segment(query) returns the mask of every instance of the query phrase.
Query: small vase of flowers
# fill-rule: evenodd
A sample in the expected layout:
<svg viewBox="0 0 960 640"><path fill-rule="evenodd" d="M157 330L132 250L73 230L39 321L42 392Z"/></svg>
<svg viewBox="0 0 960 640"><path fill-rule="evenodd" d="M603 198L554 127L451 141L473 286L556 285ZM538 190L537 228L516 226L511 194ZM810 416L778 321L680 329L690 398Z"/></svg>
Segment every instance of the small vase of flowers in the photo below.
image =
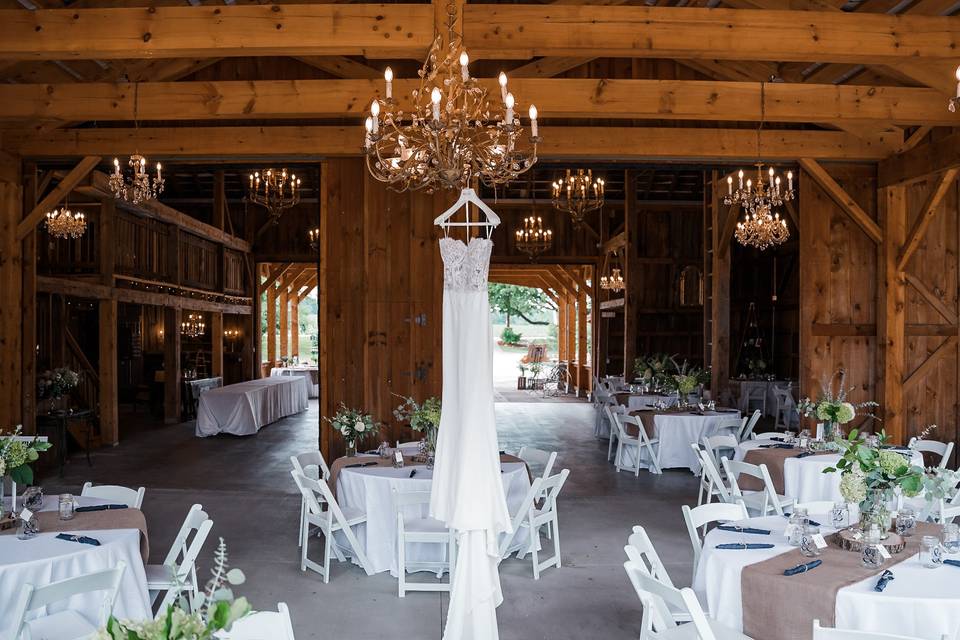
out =
<svg viewBox="0 0 960 640"><path fill-rule="evenodd" d="M710 377L710 373L697 367L690 366L685 360L682 365L678 368L678 372L670 377L671 386L676 391L678 399L678 407L685 408L689 405L689 397L700 385L709 383Z"/></svg>
<svg viewBox="0 0 960 640"><path fill-rule="evenodd" d="M673 375L678 372L679 368L673 356L665 354L654 354L637 358L634 363L634 376L643 383L645 387L657 390L672 386Z"/></svg>
<svg viewBox="0 0 960 640"><path fill-rule="evenodd" d="M427 453L430 457L435 453L438 430L440 425L441 409L441 400L436 397L431 397L418 404L412 397L398 396L404 401L393 412L395 418L400 422L408 423L413 431L423 434Z"/></svg>
<svg viewBox="0 0 960 640"><path fill-rule="evenodd" d="M358 439L372 435L375 430L376 424L370 415L357 410L348 408L345 404L341 402L339 410L332 418L324 417L327 422L342 435L346 443L346 457L356 457Z"/></svg>
<svg viewBox="0 0 960 640"><path fill-rule="evenodd" d="M867 410L879 406L876 402L868 401L857 403L851 403L848 399L849 392L855 387L845 388L845 371L840 370L829 379L821 381L821 392L815 402L808 397L801 400L797 405L797 411L803 417L814 418L822 422L824 426L824 441L829 442L843 438L842 426L852 421L857 415L860 410L862 415L873 418L877 418ZM836 393L834 391L834 381L840 378Z"/></svg>
<svg viewBox="0 0 960 640"><path fill-rule="evenodd" d="M34 478L33 471L30 465L39 459L39 453L49 450L52 445L46 442L21 436L22 428L19 424L12 433L4 435L0 432L0 517L3 513L3 506L4 480L8 475L14 484L31 485ZM13 508L16 509L16 495L13 495Z"/></svg>
<svg viewBox="0 0 960 640"><path fill-rule="evenodd" d="M63 410L66 408L61 406L63 400L69 397L69 392L78 385L80 378L79 374L66 367L60 367L55 369L42 372L37 378L38 398L42 400L50 400L51 410Z"/></svg>

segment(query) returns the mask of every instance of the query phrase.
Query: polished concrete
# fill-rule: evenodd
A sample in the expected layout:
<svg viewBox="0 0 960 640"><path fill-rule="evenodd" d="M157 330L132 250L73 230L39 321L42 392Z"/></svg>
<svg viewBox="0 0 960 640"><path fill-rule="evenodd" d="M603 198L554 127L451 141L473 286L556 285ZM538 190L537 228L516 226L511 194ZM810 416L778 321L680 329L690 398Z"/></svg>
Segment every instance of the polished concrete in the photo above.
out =
<svg viewBox="0 0 960 640"><path fill-rule="evenodd" d="M297 539L299 498L289 474L289 455L317 447L318 419L316 401L308 412L269 426L253 437L194 438L192 422L175 426L151 425L141 416L127 415L121 421L121 445L95 453L91 469L79 455L67 466L64 478L48 477L42 483L47 493L78 492L84 481L147 487L144 506L150 532L152 562L160 562L190 505L201 502L215 523L211 536L226 539L232 564L245 570L249 582L238 590L258 608L271 609L281 600L290 606L297 638L376 640L391 638L440 640L447 597L436 593L414 593L401 600L396 596L396 580L386 573L368 577L356 565L334 562L329 585L324 585L317 574L300 572ZM505 601L498 611L502 640L636 638L639 632L640 606L623 571L623 546L633 524L646 526L676 584L689 584L691 568L690 548L679 505L696 501L696 481L688 471L669 471L661 475L618 473L606 461L606 443L593 439L593 409L588 403L510 402L496 404L501 448L516 449L525 444L560 452L556 469L569 468L572 472L560 499L563 568L547 570L534 582L529 561L507 560L500 566ZM204 575L214 544L210 542L201 557Z"/></svg>

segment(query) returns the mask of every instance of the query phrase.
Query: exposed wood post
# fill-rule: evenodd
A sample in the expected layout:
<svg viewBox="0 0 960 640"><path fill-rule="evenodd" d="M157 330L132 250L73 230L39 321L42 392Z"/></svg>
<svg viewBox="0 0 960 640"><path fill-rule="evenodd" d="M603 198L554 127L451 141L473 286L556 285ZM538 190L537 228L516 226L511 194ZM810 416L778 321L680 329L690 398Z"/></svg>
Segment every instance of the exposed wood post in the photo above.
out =
<svg viewBox="0 0 960 640"><path fill-rule="evenodd" d="M116 257L116 237L115 216L116 208L114 198L106 198L101 201L98 224L98 245L101 282L108 286L114 286L114 277Z"/></svg>
<svg viewBox="0 0 960 640"><path fill-rule="evenodd" d="M731 241L725 234L728 217L736 218L736 211L728 207L721 207L718 192L719 173L713 170L710 186L711 194L710 206L712 218L712 258L711 299L711 363L712 367L711 386L712 397L718 400L729 379L730 371L730 250L722 248Z"/></svg>
<svg viewBox="0 0 960 640"><path fill-rule="evenodd" d="M22 338L21 334L22 258L21 242L17 235L17 227L21 220L22 210L22 187L20 183L20 158L4 155L0 160L3 177L0 181L0 289L3 293L4 303L0 305L0 425L9 428L22 422L21 375Z"/></svg>
<svg viewBox="0 0 960 640"><path fill-rule="evenodd" d="M276 289L272 284L266 289L266 299L267 309L266 313L267 333L267 361L270 367L274 367L277 358L276 311L277 294Z"/></svg>
<svg viewBox="0 0 960 640"><path fill-rule="evenodd" d="M278 298L279 304L279 328L280 334L279 339L280 349L279 354L281 358L289 357L289 302L288 283L284 282L281 286Z"/></svg>
<svg viewBox="0 0 960 640"><path fill-rule="evenodd" d="M906 433L903 399L906 349L905 327L906 282L898 266L899 257L906 239L907 200L905 186L895 186L880 189L878 200L880 219L883 226L882 239L878 252L878 306L877 310L879 345L881 402L884 429L894 442L902 443Z"/></svg>
<svg viewBox="0 0 960 640"><path fill-rule="evenodd" d="M588 329L587 324L587 291L582 285L578 286L577 309L577 359L578 363L577 382L577 386L578 396L586 396L589 388L588 355L587 342Z"/></svg>
<svg viewBox="0 0 960 640"><path fill-rule="evenodd" d="M641 286L638 250L640 238L640 225L636 189L636 170L626 170L624 179L625 191L624 213L625 237L623 268L626 287L623 293L624 299L624 369L623 374L627 380L632 380L634 362L637 356Z"/></svg>
<svg viewBox="0 0 960 640"><path fill-rule="evenodd" d="M290 353L291 357L299 357L299 300L296 290L289 295L288 302L290 306L289 313L290 335Z"/></svg>
<svg viewBox="0 0 960 640"><path fill-rule="evenodd" d="M22 283L21 306L22 328L21 387L23 400L21 417L24 433L29 434L35 433L36 408L36 355L37 333L36 317L37 313L37 276L36 269L38 246L37 232L33 229L22 241ZM36 166L32 164L25 176L23 211L30 210L39 200Z"/></svg>
<svg viewBox="0 0 960 640"><path fill-rule="evenodd" d="M181 342L180 326L181 320L181 310L177 308L164 308L164 368L165 382L164 409L165 423L170 424L180 423L180 400L181 388L180 384L181 372L180 354Z"/></svg>
<svg viewBox="0 0 960 640"><path fill-rule="evenodd" d="M212 225L221 230L225 230L226 205L225 182L224 170L218 170L214 173L213 194L213 205L211 221Z"/></svg>
<svg viewBox="0 0 960 640"><path fill-rule="evenodd" d="M117 350L118 304L115 299L99 300L99 351L98 372L100 384L99 393L99 410L101 439L104 444L116 445L119 441L118 398L118 357Z"/></svg>
<svg viewBox="0 0 960 640"><path fill-rule="evenodd" d="M564 361L567 359L566 344L567 297L563 290L557 290L558 300L558 361Z"/></svg>
<svg viewBox="0 0 960 640"><path fill-rule="evenodd" d="M219 377L223 375L224 339L224 321L222 312L211 312L210 317L212 354L211 359L211 377Z"/></svg>
<svg viewBox="0 0 960 640"><path fill-rule="evenodd" d="M577 353L576 348L576 330L577 326L576 307L577 300L575 293L567 293L566 336L565 335L566 344L566 355L568 363L573 364L576 360ZM577 375L577 371L571 371L571 375ZM574 384L578 379L574 376Z"/></svg>

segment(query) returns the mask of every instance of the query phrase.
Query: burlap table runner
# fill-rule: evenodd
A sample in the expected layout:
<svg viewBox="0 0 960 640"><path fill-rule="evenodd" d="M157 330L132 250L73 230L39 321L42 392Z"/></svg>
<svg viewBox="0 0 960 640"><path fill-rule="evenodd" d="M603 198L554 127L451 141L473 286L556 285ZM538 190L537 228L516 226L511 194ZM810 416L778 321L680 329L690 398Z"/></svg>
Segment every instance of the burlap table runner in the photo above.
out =
<svg viewBox="0 0 960 640"><path fill-rule="evenodd" d="M835 627L835 607L837 592L841 589L880 573L918 554L921 538L925 535L938 535L940 526L930 523L917 523L915 534L907 538L904 550L885 562L881 569L869 569L861 566L861 553L840 549L835 534L827 537L828 547L821 550L821 565L809 572L785 577L782 571L813 560L803 556L798 549L781 554L765 561L746 566L741 573L741 590L744 634L756 640L809 640L812 636L812 620L819 619L822 626ZM718 553L739 553L736 551L718 551Z"/></svg>
<svg viewBox="0 0 960 640"><path fill-rule="evenodd" d="M748 450L744 458L745 462L756 465L766 464L777 493L781 495L785 494L784 481L784 467L786 459L795 457L803 451L798 448L789 449L779 448L758 448ZM752 476L742 475L736 479L741 490L760 491L764 489L762 480ZM813 454L820 455L834 453L829 451L824 451Z"/></svg>
<svg viewBox="0 0 960 640"><path fill-rule="evenodd" d="M38 520L41 533L53 533L123 529L138 529L140 533L140 551L144 564L148 563L149 553L149 544L147 528L144 516L140 510L133 508L86 512L77 512L72 520L60 520L58 511L43 511L35 514ZM0 535L16 534L15 527L0 531Z"/></svg>
<svg viewBox="0 0 960 640"><path fill-rule="evenodd" d="M330 477L328 481L328 485L335 496L338 478L341 471L350 464L367 464L370 465L362 468L379 467L393 467L393 457L387 458L381 458L378 456L362 456L348 457L344 456L339 458L334 461L330 468ZM509 454L501 454L500 459L501 463L516 462L523 463L524 461L517 457ZM422 465L423 463L417 462L413 456L404 456L404 467L409 466ZM527 467L528 477L530 474L529 466ZM377 464L370 464L372 462Z"/></svg>

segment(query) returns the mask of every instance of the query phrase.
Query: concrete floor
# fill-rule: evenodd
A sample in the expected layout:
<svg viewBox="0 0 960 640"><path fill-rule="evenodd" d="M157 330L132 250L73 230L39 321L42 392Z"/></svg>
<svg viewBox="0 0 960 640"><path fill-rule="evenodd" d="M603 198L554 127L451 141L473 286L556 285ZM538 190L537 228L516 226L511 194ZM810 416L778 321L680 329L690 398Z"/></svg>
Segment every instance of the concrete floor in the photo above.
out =
<svg viewBox="0 0 960 640"><path fill-rule="evenodd" d="M297 540L299 497L288 473L290 455L317 447L318 406L313 400L310 411L269 426L254 437L195 438L192 424L141 426L142 416L125 416L121 421L121 446L95 453L91 469L79 454L67 466L64 478L48 477L42 482L46 493L78 492L84 481L147 487L144 508L150 532L151 562L161 562L190 504L202 503L215 523L211 536L227 540L231 564L243 569L249 580L239 591L259 609L274 609L279 600L289 604L298 640L311 638L377 640L396 635L417 640L440 640L448 597L433 593L414 593L401 600L396 596L396 581L387 573L368 577L353 564L333 562L330 584L324 585L317 574L300 572ZM502 640L626 639L638 636L641 609L622 568L623 546L633 524L645 525L676 584L690 584L691 555L679 505L695 503L697 482L688 471L669 471L661 475L618 473L606 461L606 443L593 439L593 409L588 403L512 403L497 403L498 428L501 448L514 450L525 444L558 451L557 470L568 467L572 472L560 498L563 568L546 570L539 581L533 581L530 563L510 558L500 566L505 601L498 611ZM200 564L207 567L215 542L207 542Z"/></svg>

